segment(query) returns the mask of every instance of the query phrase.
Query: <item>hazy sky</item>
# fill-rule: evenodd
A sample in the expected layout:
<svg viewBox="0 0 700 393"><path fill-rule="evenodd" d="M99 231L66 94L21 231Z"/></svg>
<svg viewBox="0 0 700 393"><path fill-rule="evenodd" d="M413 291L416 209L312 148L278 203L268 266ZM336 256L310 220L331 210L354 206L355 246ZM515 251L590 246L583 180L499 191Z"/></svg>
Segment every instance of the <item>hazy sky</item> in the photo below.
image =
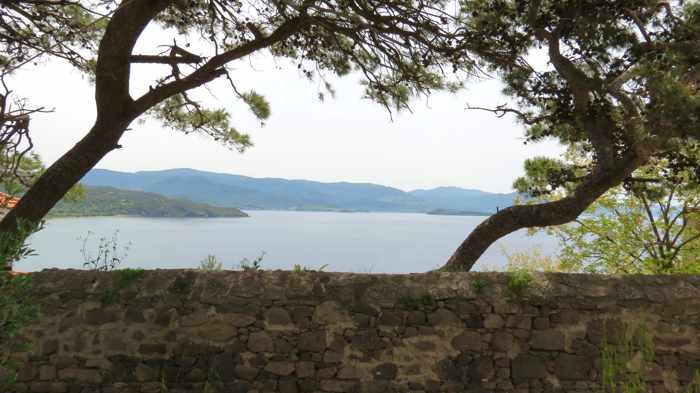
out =
<svg viewBox="0 0 700 393"><path fill-rule="evenodd" d="M230 110L234 124L239 130L250 134L255 145L243 154L229 150L203 136L183 134L161 127L156 120L133 124L122 140L123 149L111 153L96 167L125 171L150 170L182 167L259 177L299 178L322 181L372 182L397 187L405 190L443 186L456 186L498 192L510 192L513 179L522 173L522 163L526 158L538 155L557 155L562 149L554 142L523 145L523 129L510 118L499 119L490 113L464 110L466 105L493 106L504 102L497 80L468 83L467 90L456 95L440 94L412 103L413 113L400 113L391 120L388 113L379 105L363 98L358 75L332 81L338 95L321 102L317 99L318 86L302 77L295 67L284 61L273 61L269 56L259 55L234 65L233 76L240 89L255 89L266 97L271 105L272 115L263 127L233 95L225 80L217 81L195 96ZM89 129L94 119L94 90L86 79L66 65L53 61L17 74L12 82L14 90L30 98L33 104L55 108L55 113L38 116L31 122L37 151L48 165L78 141ZM135 94L145 88L153 76L169 72L167 67L152 65L135 66L132 73ZM151 33L140 47L144 48L150 43L166 44L172 41L166 35Z"/></svg>

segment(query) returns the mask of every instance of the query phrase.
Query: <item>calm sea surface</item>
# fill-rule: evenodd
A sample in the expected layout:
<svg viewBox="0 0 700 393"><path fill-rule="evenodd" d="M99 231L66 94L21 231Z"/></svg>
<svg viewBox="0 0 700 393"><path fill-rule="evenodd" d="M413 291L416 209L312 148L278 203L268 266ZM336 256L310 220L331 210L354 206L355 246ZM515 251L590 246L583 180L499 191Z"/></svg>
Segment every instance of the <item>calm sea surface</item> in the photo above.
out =
<svg viewBox="0 0 700 393"><path fill-rule="evenodd" d="M251 211L249 218L164 219L120 217L70 218L48 220L46 228L29 238L31 245L39 254L16 263L16 270L34 271L50 268L82 268L84 259L81 250L84 238L91 232L86 245L89 252L95 254L99 237L110 237L118 229L119 250L130 243L129 249L121 267L162 268L195 268L209 254L215 255L227 269L237 266L243 258L253 259L264 252L263 267L267 269L291 269L295 263L314 268L328 264L326 271L340 271L366 273L399 273L422 272L436 268L443 264L465 237L485 217L446 216L400 213L351 213L264 211ZM505 264L504 248L509 252L539 248L543 253L551 254L556 252L556 240L542 234L530 238L523 230L504 238L490 248L476 266L477 271L502 269Z"/></svg>

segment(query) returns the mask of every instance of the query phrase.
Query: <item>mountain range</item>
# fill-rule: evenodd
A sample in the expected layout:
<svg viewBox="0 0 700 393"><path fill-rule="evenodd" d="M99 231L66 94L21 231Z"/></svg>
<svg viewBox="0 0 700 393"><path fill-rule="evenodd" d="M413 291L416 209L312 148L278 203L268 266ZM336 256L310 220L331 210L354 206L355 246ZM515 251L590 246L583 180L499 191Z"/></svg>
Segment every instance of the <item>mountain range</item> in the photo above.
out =
<svg viewBox="0 0 700 393"><path fill-rule="evenodd" d="M238 175L207 172L191 169L174 169L154 171L122 172L103 169L93 169L81 181L88 186L102 186L155 193L171 198L175 198L222 207L233 207L243 209L359 211L402 212L456 211L480 212L487 215L513 203L516 193L503 194L453 187L441 187L432 189L408 191L376 184L340 182L329 183L305 180L292 180L276 178L256 178Z"/></svg>

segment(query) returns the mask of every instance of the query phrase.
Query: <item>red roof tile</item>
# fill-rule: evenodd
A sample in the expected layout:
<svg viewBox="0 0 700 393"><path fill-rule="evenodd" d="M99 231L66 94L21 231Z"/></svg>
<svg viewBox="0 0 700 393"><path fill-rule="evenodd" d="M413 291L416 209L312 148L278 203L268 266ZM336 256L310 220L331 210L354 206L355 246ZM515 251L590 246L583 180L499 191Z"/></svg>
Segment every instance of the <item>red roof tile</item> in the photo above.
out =
<svg viewBox="0 0 700 393"><path fill-rule="evenodd" d="M13 197L5 193L0 192L0 207L10 208L11 209L15 207L19 201L19 198Z"/></svg>

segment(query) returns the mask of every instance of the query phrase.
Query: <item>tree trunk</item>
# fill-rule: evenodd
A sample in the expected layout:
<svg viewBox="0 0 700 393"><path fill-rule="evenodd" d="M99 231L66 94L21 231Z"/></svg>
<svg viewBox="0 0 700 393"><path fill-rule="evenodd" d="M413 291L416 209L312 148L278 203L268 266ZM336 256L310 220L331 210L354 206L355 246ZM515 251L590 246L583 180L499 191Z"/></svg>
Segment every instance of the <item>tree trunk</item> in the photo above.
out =
<svg viewBox="0 0 700 393"><path fill-rule="evenodd" d="M468 236L440 270L451 271L469 271L485 251L500 238L523 228L552 226L565 224L572 221L588 208L595 200L611 188L617 186L646 160L631 152L628 157L621 159L613 168L599 169L595 172L585 181L581 183L571 195L560 200L541 204L512 206L502 210L491 216L477 226Z"/></svg>
<svg viewBox="0 0 700 393"><path fill-rule="evenodd" d="M35 223L40 222L45 216L68 191L73 186L109 152L118 147L117 142L125 130L128 124L102 121L97 121L88 134L43 173L37 181L20 200L16 206L0 222L0 233L8 233L17 232L19 220ZM8 246L0 244L0 247ZM7 270L12 266L6 266Z"/></svg>
<svg viewBox="0 0 700 393"><path fill-rule="evenodd" d="M74 185L108 153L112 150L118 148L118 142L131 121L148 108L144 108L140 111L133 107L133 100L129 93L130 69L129 58L136 42L144 29L153 18L171 4L173 0L133 0L122 2L111 17L99 45L95 78L95 95L97 114L95 124L85 137L51 166L39 178L18 203L0 222L0 234L18 234L18 225L20 220L37 224L69 190ZM0 252L10 245L0 243Z"/></svg>

